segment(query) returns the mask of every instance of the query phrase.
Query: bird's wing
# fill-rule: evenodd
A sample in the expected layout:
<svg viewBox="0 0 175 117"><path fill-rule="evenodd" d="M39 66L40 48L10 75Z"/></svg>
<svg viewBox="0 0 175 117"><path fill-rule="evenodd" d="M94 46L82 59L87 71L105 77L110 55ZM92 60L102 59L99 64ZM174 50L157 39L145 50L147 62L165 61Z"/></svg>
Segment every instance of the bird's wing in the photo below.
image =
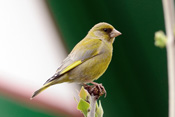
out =
<svg viewBox="0 0 175 117"><path fill-rule="evenodd" d="M100 48L103 42L101 41L103 40L97 39L85 39L87 40L83 40L75 46L71 53L69 54L67 58L63 61L61 66L59 67L54 75L55 76L53 76L44 83L45 84L46 84L58 78L69 71L83 63L83 62L92 58L100 54Z"/></svg>

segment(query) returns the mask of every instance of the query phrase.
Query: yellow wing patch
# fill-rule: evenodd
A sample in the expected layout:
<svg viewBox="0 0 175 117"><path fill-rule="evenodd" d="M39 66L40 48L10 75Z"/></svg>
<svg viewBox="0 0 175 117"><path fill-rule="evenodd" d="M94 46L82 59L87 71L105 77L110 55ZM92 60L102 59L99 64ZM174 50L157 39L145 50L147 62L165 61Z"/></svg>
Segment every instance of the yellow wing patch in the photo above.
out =
<svg viewBox="0 0 175 117"><path fill-rule="evenodd" d="M63 74L74 68L82 63L82 61L80 60L78 61L76 61L67 67L62 71L61 72L60 74Z"/></svg>

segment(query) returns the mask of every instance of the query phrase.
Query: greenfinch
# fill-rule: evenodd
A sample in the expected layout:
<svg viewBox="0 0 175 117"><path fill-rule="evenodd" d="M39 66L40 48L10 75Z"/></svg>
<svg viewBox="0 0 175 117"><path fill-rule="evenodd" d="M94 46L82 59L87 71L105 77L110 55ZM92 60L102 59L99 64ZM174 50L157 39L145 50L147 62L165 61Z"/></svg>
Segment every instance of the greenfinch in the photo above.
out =
<svg viewBox="0 0 175 117"><path fill-rule="evenodd" d="M102 22L97 24L93 27L90 30L84 39L79 42L73 49L67 57L63 61L61 65L56 71L56 72L52 77L47 80L41 88L34 92L34 93L31 98L31 99L47 88L53 85L65 82L69 82L71 83L73 82L86 84L87 83L98 84L94 82L93 81L98 79L106 70L107 69L112 57L113 47L114 38L122 34L118 31L111 25L107 23Z"/></svg>

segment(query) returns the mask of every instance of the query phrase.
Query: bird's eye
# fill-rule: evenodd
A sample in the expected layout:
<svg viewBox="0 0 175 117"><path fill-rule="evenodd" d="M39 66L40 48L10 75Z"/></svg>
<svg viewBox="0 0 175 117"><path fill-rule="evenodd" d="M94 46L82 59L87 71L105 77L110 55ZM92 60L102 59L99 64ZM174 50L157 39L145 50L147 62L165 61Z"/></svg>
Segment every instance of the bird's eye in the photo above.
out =
<svg viewBox="0 0 175 117"><path fill-rule="evenodd" d="M108 29L106 28L103 29L104 32L108 32Z"/></svg>
<svg viewBox="0 0 175 117"><path fill-rule="evenodd" d="M109 33L113 30L110 28L103 28L103 31L107 33Z"/></svg>

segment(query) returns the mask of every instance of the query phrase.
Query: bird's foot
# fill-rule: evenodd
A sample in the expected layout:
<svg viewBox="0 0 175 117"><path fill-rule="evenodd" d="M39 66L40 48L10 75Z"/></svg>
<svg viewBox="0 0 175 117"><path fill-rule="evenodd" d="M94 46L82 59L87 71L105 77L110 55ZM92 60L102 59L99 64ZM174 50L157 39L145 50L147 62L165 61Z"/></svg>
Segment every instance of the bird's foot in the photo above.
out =
<svg viewBox="0 0 175 117"><path fill-rule="evenodd" d="M84 84L83 85L87 91L88 91L90 95L96 95L98 98L104 94L105 94L105 98L106 97L106 93L107 94L105 89L103 85L101 84L100 84L93 82L89 82L94 85L90 85Z"/></svg>
<svg viewBox="0 0 175 117"><path fill-rule="evenodd" d="M89 82L92 84L98 87L98 88L100 92L103 92L103 95L104 93L106 98L107 93L103 85L102 84L102 83L99 84L95 82Z"/></svg>

